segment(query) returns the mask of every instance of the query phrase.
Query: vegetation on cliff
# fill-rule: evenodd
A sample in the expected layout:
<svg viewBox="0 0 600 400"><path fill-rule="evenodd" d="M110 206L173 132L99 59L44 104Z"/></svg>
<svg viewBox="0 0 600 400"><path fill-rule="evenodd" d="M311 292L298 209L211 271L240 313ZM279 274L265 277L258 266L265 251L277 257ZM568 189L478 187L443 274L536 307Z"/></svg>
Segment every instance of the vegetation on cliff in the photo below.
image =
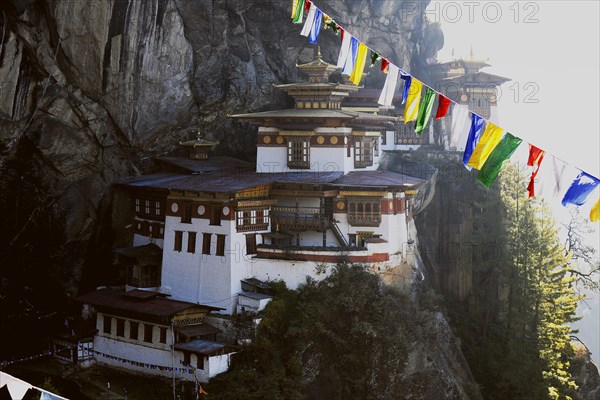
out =
<svg viewBox="0 0 600 400"><path fill-rule="evenodd" d="M478 397L478 391L466 379L461 382L456 362L450 356L457 348L440 350L443 340L438 337L441 331L435 321L442 316L435 311L435 296L425 294L419 308L408 296L382 284L380 278L359 266L339 265L333 275L320 282L309 281L296 291L287 290L283 285L276 286L275 298L266 309L255 342L237 354L229 372L211 381L207 388L210 398L223 400L270 399L403 399L407 398L418 399L445 398L470 399Z"/></svg>
<svg viewBox="0 0 600 400"><path fill-rule="evenodd" d="M478 280L467 300L453 304L449 309L452 320L462 341L465 354L486 399L564 399L577 398L576 386L568 368L574 355L571 343L572 331L568 323L575 321L576 306L581 297L577 295L568 256L558 240L557 230L548 207L542 200L527 199L526 182L515 166L510 165L503 171L498 187L499 200L495 218L484 221L487 228L478 232L480 240L494 240L503 251L498 257L485 257L473 266L473 276L490 278Z"/></svg>

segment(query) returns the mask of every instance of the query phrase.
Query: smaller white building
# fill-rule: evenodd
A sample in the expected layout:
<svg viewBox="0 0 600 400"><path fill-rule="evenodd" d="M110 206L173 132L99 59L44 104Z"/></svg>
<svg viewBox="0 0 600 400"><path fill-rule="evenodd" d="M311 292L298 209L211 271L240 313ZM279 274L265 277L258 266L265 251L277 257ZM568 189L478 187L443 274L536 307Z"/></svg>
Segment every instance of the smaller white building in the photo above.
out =
<svg viewBox="0 0 600 400"><path fill-rule="evenodd" d="M249 314L255 314L265 309L266 305L272 300L271 296L260 293L252 292L243 292L239 294L238 300L237 313L238 315Z"/></svg>
<svg viewBox="0 0 600 400"><path fill-rule="evenodd" d="M79 301L93 306L96 311L96 334L94 338L94 353L97 363L134 372L192 381L206 382L217 374L227 371L232 353L228 346L214 341L215 335L221 331L203 322L205 316L218 308L168 299L162 294L150 291L134 290L126 292L103 289L78 297Z"/></svg>

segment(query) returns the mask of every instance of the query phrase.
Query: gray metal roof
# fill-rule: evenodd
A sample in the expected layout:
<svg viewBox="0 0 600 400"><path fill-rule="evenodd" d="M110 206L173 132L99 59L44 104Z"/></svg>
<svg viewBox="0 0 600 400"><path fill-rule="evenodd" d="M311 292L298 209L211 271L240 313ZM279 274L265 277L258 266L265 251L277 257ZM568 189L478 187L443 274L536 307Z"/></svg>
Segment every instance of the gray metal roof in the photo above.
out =
<svg viewBox="0 0 600 400"><path fill-rule="evenodd" d="M215 342L198 339L183 343L175 343L175 349L177 350L186 351L206 356L209 356L214 354L223 352L225 349L225 345Z"/></svg>
<svg viewBox="0 0 600 400"><path fill-rule="evenodd" d="M182 326L176 326L175 328L176 332L180 333L188 338L193 338L201 336L217 334L222 332L221 330L213 326L206 323L201 323L201 324Z"/></svg>
<svg viewBox="0 0 600 400"><path fill-rule="evenodd" d="M162 298L161 294L154 292L137 290L128 292L120 291L113 291L106 289L103 289L85 294L77 298L79 302L90 304L98 308L105 309L109 309L115 312L134 313L142 316L166 318L171 317L180 312L192 308L197 308L206 310L207 312L211 310L223 310L221 308Z"/></svg>
<svg viewBox="0 0 600 400"><path fill-rule="evenodd" d="M246 297L257 300L272 299L272 296L269 296L264 294L253 292L242 292L238 294L241 296Z"/></svg>
<svg viewBox="0 0 600 400"><path fill-rule="evenodd" d="M421 179L394 172L388 171L375 170L373 171L354 171L350 172L334 182L334 186L359 186L368 188L374 186L380 187L397 186L413 186L424 182Z"/></svg>

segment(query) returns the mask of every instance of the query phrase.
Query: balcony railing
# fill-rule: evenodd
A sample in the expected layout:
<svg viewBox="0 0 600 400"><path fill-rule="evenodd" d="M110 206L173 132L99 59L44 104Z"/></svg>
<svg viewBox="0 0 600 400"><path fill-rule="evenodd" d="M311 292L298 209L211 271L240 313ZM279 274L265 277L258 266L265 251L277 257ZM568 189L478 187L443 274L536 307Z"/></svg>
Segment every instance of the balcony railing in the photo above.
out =
<svg viewBox="0 0 600 400"><path fill-rule="evenodd" d="M329 225L328 220L325 218L324 209L317 207L273 207L271 213L271 218L273 226L279 226L280 229L286 229L303 231L304 230L315 230L319 231L328 227Z"/></svg>

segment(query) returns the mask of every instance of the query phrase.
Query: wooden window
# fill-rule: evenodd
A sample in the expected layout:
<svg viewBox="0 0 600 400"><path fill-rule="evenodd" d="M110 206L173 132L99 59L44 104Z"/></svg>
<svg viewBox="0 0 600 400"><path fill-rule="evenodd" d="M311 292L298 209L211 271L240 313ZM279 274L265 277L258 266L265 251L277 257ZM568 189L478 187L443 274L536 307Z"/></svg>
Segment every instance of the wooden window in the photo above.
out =
<svg viewBox="0 0 600 400"><path fill-rule="evenodd" d="M136 198L135 201L135 211L136 213L140 213L141 209L141 200L138 198Z"/></svg>
<svg viewBox="0 0 600 400"><path fill-rule="evenodd" d="M144 323L144 342L151 343L152 343L153 339L153 325L148 324Z"/></svg>
<svg viewBox="0 0 600 400"><path fill-rule="evenodd" d="M160 216L161 214L161 203L159 201L155 201L155 214L156 216Z"/></svg>
<svg viewBox="0 0 600 400"><path fill-rule="evenodd" d="M379 156L379 138L375 138L373 142L374 156Z"/></svg>
<svg viewBox="0 0 600 400"><path fill-rule="evenodd" d="M348 199L348 215L347 213L348 222L353 226L379 226L381 222L381 214L380 203L381 199L378 197L356 197Z"/></svg>
<svg viewBox="0 0 600 400"><path fill-rule="evenodd" d="M175 231L174 247L174 251L182 251L182 245L183 231Z"/></svg>
<svg viewBox="0 0 600 400"><path fill-rule="evenodd" d="M192 204L187 203L183 205L183 213L181 217L181 223L191 223L192 217Z"/></svg>
<svg viewBox="0 0 600 400"><path fill-rule="evenodd" d="M151 214L150 213L150 200L144 200L144 213L147 215Z"/></svg>
<svg viewBox="0 0 600 400"><path fill-rule="evenodd" d="M196 232L188 232L188 239L187 248L187 252L191 253L195 253L196 249Z"/></svg>
<svg viewBox="0 0 600 400"><path fill-rule="evenodd" d="M125 335L125 320L121 319L122 318L117 318L116 321L116 335L122 337L126 336Z"/></svg>
<svg viewBox="0 0 600 400"><path fill-rule="evenodd" d="M130 321L129 323L130 327L129 334L129 338L134 340L138 340L138 335L139 323L137 322Z"/></svg>
<svg viewBox="0 0 600 400"><path fill-rule="evenodd" d="M306 169L310 168L310 143L308 137L295 137L288 139L288 167L295 169Z"/></svg>
<svg viewBox="0 0 600 400"><path fill-rule="evenodd" d="M106 334L111 334L112 322L112 317L108 316L105 315L103 318L103 332Z"/></svg>
<svg viewBox="0 0 600 400"><path fill-rule="evenodd" d="M225 239L226 235L217 234L217 244L216 255L219 256L224 256L225 254Z"/></svg>
<svg viewBox="0 0 600 400"><path fill-rule="evenodd" d="M163 343L166 344L167 342L167 328L165 327L159 327L159 343Z"/></svg>
<svg viewBox="0 0 600 400"><path fill-rule="evenodd" d="M221 225L221 221L222 207L218 206L212 206L211 208L210 221L210 225L215 225L219 226Z"/></svg>
<svg viewBox="0 0 600 400"><path fill-rule="evenodd" d="M256 254L256 234L247 234L246 237L246 254Z"/></svg>
<svg viewBox="0 0 600 400"><path fill-rule="evenodd" d="M382 139L381 142L382 145L386 145L387 139L387 131L384 131L381 136Z"/></svg>
<svg viewBox="0 0 600 400"><path fill-rule="evenodd" d="M204 369L204 356L202 355L196 354L197 361L196 365L197 369Z"/></svg>
<svg viewBox="0 0 600 400"><path fill-rule="evenodd" d="M183 364L185 366L189 366L191 363L191 353L185 352L184 351Z"/></svg>
<svg viewBox="0 0 600 400"><path fill-rule="evenodd" d="M364 139L362 140L357 140L355 143L355 155L354 162L355 168L362 168L373 165L373 150L372 143L371 139Z"/></svg>
<svg viewBox="0 0 600 400"><path fill-rule="evenodd" d="M205 254L209 255L210 254L211 240L211 233L203 233L203 239L202 254Z"/></svg>
<svg viewBox="0 0 600 400"><path fill-rule="evenodd" d="M268 228L269 220L269 211L266 207L261 209L243 209L236 211L236 227L238 232L245 232L250 231L265 230Z"/></svg>

